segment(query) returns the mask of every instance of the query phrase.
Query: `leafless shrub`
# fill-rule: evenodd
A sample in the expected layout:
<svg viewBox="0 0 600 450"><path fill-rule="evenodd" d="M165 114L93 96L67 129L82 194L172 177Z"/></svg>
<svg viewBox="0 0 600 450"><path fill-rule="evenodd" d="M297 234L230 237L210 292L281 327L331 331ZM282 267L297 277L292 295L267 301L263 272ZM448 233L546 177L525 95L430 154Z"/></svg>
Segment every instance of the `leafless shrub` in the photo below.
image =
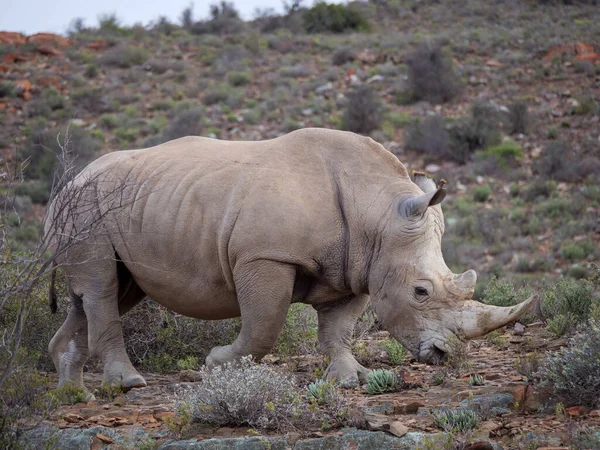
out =
<svg viewBox="0 0 600 450"><path fill-rule="evenodd" d="M251 357L244 357L237 363L230 363L210 369L205 367L201 368L202 380L191 389L182 393L179 402L190 410L193 420L220 425L249 426L260 428L280 430L328 425L328 426L340 426L348 418L348 407L342 394L336 391L328 395L328 400L324 406L315 401L311 402L306 394L298 388L292 374L278 371L270 366L253 363Z"/></svg>
<svg viewBox="0 0 600 450"><path fill-rule="evenodd" d="M348 95L348 102L342 118L342 126L344 130L351 131L362 134L367 134L380 127L383 119L383 109L381 101L370 87L366 86L360 86Z"/></svg>
<svg viewBox="0 0 600 450"><path fill-rule="evenodd" d="M9 306L16 305L12 323L3 322L0 332L0 428L0 433L12 437L16 420L20 417L14 413L19 409L14 405L25 405L33 412L43 410L47 406L32 403L30 394L37 392L40 384L32 383L20 390L15 388L28 379L22 375L29 370L22 362L21 346L27 321L37 298L34 294L39 285L47 279L49 274L61 266L65 254L70 249L92 237L100 235L104 216L116 213L128 205L127 194L131 189L126 182L118 184L99 195L95 187L102 175L81 177L77 183L72 183L77 172L68 134L62 141L57 137L61 151L57 156L61 170L55 178L51 195L53 203L41 225L53 224L44 229L34 250L26 254L17 256L11 253L11 240L10 225L6 222L7 212L14 212L14 189L23 179L23 166L15 166L3 162L0 178L4 192L1 197L0 236L1 270L3 277L0 287L0 317L4 318ZM56 304L52 302L51 307L55 310Z"/></svg>
<svg viewBox="0 0 600 450"><path fill-rule="evenodd" d="M443 103L451 100L460 93L461 87L458 78L455 73L451 58L445 54L439 44L425 44L420 46L407 56L408 70L408 80L411 91L416 100L426 100L434 104Z"/></svg>
<svg viewBox="0 0 600 450"><path fill-rule="evenodd" d="M510 127L510 132L516 134L523 134L527 133L529 126L530 121L528 108L527 103L522 101L518 101L508 106L509 113Z"/></svg>
<svg viewBox="0 0 600 450"><path fill-rule="evenodd" d="M332 63L337 66L345 64L345 63L354 61L356 57L354 50L350 47L342 47L335 51L332 57Z"/></svg>

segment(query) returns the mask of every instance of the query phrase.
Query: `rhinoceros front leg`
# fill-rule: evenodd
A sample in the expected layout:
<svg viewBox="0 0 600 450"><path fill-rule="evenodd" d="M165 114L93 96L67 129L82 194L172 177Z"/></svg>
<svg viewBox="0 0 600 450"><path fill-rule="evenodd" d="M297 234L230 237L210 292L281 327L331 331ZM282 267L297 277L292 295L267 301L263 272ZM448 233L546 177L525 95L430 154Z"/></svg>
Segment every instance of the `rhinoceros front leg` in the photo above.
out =
<svg viewBox="0 0 600 450"><path fill-rule="evenodd" d="M234 272L234 278L242 320L242 329L232 345L214 347L206 359L207 366L235 361L250 354L257 361L271 351L282 329L291 301L295 277L295 268L290 265L271 261L259 260L240 268Z"/></svg>
<svg viewBox="0 0 600 450"><path fill-rule="evenodd" d="M330 364L326 372L327 379L336 379L342 386L351 387L356 385L361 381L365 381L370 371L357 362L351 352L350 346L354 327L357 321L364 311L368 302L368 295L350 297L341 301L331 304L316 305L319 326L318 333L321 351L329 357Z"/></svg>

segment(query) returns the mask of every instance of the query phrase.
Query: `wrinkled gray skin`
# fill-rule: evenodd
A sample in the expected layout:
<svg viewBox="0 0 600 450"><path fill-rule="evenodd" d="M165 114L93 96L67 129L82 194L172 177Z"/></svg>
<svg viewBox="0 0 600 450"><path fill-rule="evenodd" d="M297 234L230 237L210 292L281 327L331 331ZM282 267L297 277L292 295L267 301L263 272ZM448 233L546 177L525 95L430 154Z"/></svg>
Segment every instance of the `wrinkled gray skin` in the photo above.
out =
<svg viewBox="0 0 600 450"><path fill-rule="evenodd" d="M83 186L86 207L76 206L74 211L57 212L58 199L50 206L46 232L56 231L58 222L65 221L64 230L83 229L88 222L101 221L101 229L72 246L58 261L63 266L73 304L66 320L48 346L63 384L69 380L82 387L82 367L89 356L98 356L103 360L105 381L127 388L145 386L145 380L133 367L125 351L120 317L147 296L182 315L203 319L242 317L242 330L233 344L214 348L207 358L208 365L228 362L250 354L259 360L273 348L292 302L310 303L318 312L320 346L331 362L326 375L344 383L364 379L368 372L350 353L352 329L370 299L377 315L385 327L419 359L431 363L443 362L451 337L463 340L484 334L511 321L533 306L534 298L514 308L497 308L470 301L477 277L473 270L455 276L446 266L440 248L445 225L439 204L446 192L419 173L413 183L399 160L372 139L345 132L307 128L267 142L230 142L198 137L181 138L150 149L113 152L91 163L70 186ZM107 193L118 191L123 187L118 204Z"/></svg>

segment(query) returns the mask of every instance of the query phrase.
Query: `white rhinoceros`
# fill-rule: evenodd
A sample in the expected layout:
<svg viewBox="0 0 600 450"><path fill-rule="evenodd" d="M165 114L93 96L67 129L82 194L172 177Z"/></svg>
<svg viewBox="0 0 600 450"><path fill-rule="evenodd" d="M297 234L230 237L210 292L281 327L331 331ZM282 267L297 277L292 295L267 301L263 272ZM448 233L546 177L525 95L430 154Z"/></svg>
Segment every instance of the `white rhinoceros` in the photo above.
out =
<svg viewBox="0 0 600 450"><path fill-rule="evenodd" d="M350 344L353 327L369 301L384 327L419 359L433 364L444 360L451 338L467 339L481 336L512 321L534 306L535 297L515 307L492 307L471 300L477 278L473 269L455 276L445 264L440 247L445 222L439 205L447 191L419 173L413 182L397 158L374 140L347 132L305 128L272 140L257 142L231 142L199 137L185 137L152 148L110 153L91 163L54 199L47 212L46 233L53 236L72 301L67 319L48 345L62 384L69 380L82 387L82 367L90 354L103 359L105 381L127 388L145 386L145 381L132 365L125 350L120 317L147 296L171 310L190 317L215 320L242 316L242 330L233 344L212 349L207 364L225 363L250 354L259 360L272 349L281 330L291 302L311 304L318 312L320 346L331 362L326 376L345 382L364 378L369 372L351 355Z"/></svg>

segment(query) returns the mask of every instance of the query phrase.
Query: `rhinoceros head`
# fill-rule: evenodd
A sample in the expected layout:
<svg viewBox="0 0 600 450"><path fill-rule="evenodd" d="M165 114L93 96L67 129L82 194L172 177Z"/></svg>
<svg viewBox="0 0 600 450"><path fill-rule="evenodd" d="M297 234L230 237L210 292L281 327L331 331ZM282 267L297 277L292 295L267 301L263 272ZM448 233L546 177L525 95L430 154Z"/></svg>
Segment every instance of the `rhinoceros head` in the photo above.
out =
<svg viewBox="0 0 600 450"><path fill-rule="evenodd" d="M484 335L515 320L536 305L537 295L514 307L495 307L471 300L474 292L477 276L473 269L459 275L452 273L445 263L441 249L441 241L444 230L443 214L439 204L445 196L444 182L438 187L422 173L415 173L415 183L410 183L410 192L395 199L380 230L380 250L369 276L369 289L374 309L383 326L399 341L403 343L420 361L436 364L443 362L451 348L452 340L458 339L462 341Z"/></svg>

